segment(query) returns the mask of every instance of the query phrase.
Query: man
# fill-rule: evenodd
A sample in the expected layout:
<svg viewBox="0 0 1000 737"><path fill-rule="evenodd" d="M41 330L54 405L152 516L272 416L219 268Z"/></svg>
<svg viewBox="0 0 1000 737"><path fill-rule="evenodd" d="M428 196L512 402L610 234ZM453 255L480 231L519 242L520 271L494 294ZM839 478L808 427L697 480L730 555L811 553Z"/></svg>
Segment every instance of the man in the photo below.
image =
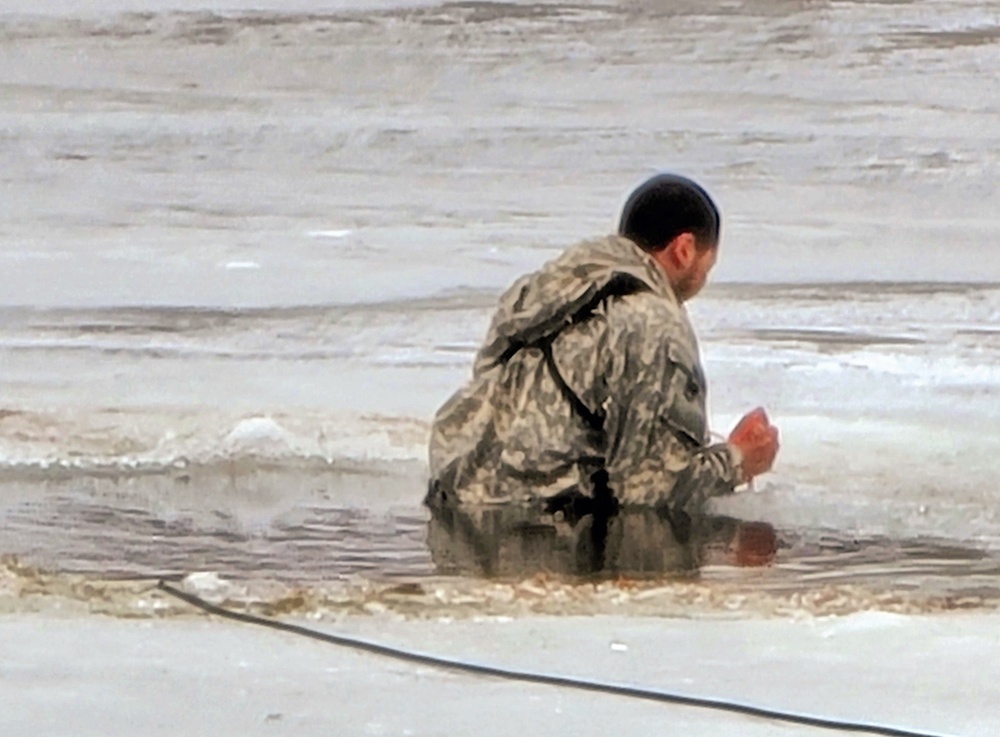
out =
<svg viewBox="0 0 1000 737"><path fill-rule="evenodd" d="M536 272L521 278L502 296L484 345L475 359L472 379L441 407L434 420L430 448L430 488L426 502L434 510L459 510L501 505L576 520L590 515L600 538L620 508L655 509L681 543L690 533L690 521L707 499L730 491L771 468L778 449L778 434L761 409L746 414L725 443L709 444L706 414L706 385L696 341L683 304L702 289L719 253L720 218L716 206L702 187L678 175L660 174L635 189L623 209L618 235L578 244ZM603 560L605 540L596 540L597 553Z"/></svg>

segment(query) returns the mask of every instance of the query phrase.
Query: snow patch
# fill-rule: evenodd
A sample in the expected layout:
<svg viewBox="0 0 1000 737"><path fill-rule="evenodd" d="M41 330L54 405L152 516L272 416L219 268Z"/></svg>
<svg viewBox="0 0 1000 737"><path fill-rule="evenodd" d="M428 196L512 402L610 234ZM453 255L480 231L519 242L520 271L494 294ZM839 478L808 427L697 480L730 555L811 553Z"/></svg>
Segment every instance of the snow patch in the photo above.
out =
<svg viewBox="0 0 1000 737"><path fill-rule="evenodd" d="M296 436L271 418L264 416L257 416L242 420L226 435L221 444L221 449L224 454L234 456L259 456L276 458L321 456L319 447L315 443Z"/></svg>
<svg viewBox="0 0 1000 737"><path fill-rule="evenodd" d="M354 232L349 229L334 229L332 230L316 230L307 232L307 236L314 238L341 239L346 238Z"/></svg>
<svg viewBox="0 0 1000 737"><path fill-rule="evenodd" d="M214 572L196 572L187 575L181 582L182 589L189 593L201 596L208 595L214 595L223 593L229 589L229 584L219 577L218 573Z"/></svg>

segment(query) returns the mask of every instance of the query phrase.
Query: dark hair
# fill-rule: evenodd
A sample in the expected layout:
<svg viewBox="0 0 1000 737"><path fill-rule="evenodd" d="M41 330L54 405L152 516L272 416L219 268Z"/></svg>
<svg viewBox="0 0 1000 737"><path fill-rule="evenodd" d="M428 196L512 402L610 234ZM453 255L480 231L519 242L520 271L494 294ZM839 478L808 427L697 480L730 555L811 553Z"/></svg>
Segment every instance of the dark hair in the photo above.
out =
<svg viewBox="0 0 1000 737"><path fill-rule="evenodd" d="M646 181L633 191L623 208L619 226L619 234L633 241L646 251L657 251L682 233L690 232L694 235L699 248L714 248L719 242L721 220L717 207L705 190L693 181L675 174L659 174Z"/></svg>

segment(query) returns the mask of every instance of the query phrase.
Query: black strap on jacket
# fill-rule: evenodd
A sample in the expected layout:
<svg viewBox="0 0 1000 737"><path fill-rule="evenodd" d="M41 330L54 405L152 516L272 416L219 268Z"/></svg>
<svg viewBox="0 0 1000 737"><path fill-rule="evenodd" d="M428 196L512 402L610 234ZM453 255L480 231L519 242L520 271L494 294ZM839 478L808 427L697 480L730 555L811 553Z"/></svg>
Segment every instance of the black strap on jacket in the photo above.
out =
<svg viewBox="0 0 1000 737"><path fill-rule="evenodd" d="M500 363L505 363L521 350L529 348L540 348L553 379L573 409L592 430L603 431L604 417L591 410L570 387L560 372L553 357L552 344L564 328L568 325L574 325L589 319L597 307L610 297L630 294L646 288L636 277L626 273L616 273L602 288L594 293L592 299L577 310L562 327L539 339L532 341L522 341L512 340L505 351L496 359Z"/></svg>
<svg viewBox="0 0 1000 737"><path fill-rule="evenodd" d="M575 412L582 418L589 428L596 431L603 431L604 417L590 409L567 383L559 370L553 355L551 341L550 340L538 346L542 352L546 363L554 381Z"/></svg>

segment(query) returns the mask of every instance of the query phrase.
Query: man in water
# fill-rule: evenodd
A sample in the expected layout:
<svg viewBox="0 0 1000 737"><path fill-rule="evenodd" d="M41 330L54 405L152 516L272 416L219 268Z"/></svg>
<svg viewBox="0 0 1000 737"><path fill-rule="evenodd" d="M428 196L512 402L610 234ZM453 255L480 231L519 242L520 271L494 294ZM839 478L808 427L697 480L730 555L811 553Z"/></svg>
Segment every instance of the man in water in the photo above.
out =
<svg viewBox="0 0 1000 737"><path fill-rule="evenodd" d="M719 253L720 217L713 200L698 184L678 175L660 174L637 187L624 206L617 235L575 245L537 271L521 278L502 296L484 345L475 359L472 379L443 405L434 419L430 447L430 489L426 500L446 538L461 533L486 569L487 547L514 531L531 530L535 550L558 543L568 529L571 569L580 572L619 566L633 542L670 536L682 546L690 542L692 521L709 498L726 494L772 467L778 448L778 434L761 408L746 414L725 442L710 444L706 414L706 384L695 336L683 305L702 289ZM609 533L619 516L630 509L640 515L618 525L615 556L609 554ZM432 525L432 550L450 545L436 540Z"/></svg>

